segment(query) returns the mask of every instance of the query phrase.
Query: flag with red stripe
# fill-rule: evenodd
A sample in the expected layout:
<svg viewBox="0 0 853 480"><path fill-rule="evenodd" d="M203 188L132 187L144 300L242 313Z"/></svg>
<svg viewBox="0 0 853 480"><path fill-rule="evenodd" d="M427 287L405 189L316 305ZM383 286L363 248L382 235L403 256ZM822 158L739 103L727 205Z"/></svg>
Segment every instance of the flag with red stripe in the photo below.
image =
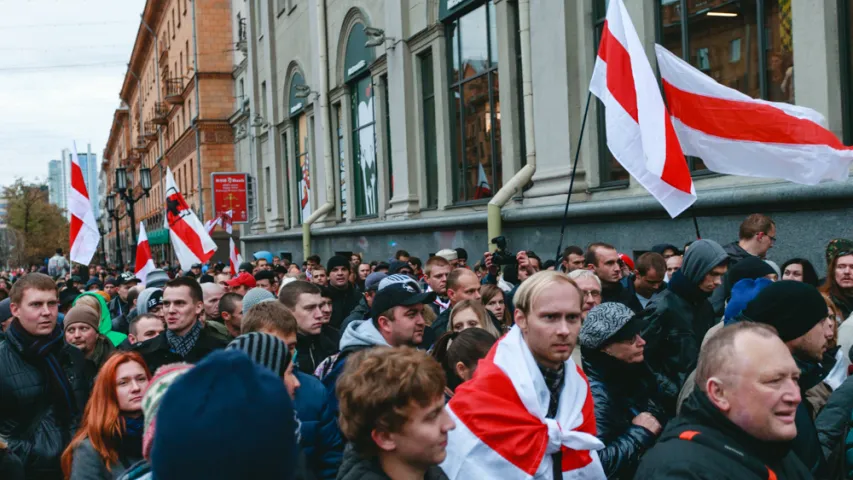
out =
<svg viewBox="0 0 853 480"><path fill-rule="evenodd" d="M67 196L67 200L70 216L70 260L81 264L88 265L96 251L101 236L95 220L77 153L75 141L73 145L71 160L71 187Z"/></svg>
<svg viewBox="0 0 853 480"><path fill-rule="evenodd" d="M553 454L561 452L561 480L606 479L597 451L605 446L595 437L596 426L593 402L587 379L570 357L564 364L564 384L555 418L546 418L550 401L550 392L518 326L514 326L479 363L473 379L459 386L446 408L457 427L448 433L447 457L440 466L451 480L486 479L519 480L554 478Z"/></svg>
<svg viewBox="0 0 853 480"><path fill-rule="evenodd" d="M205 229L202 223L188 205L177 187L170 169L166 170L166 205L167 217L170 233L170 239L176 256L183 270L188 271L194 263L205 263L212 257L217 248L215 243Z"/></svg>
<svg viewBox="0 0 853 480"><path fill-rule="evenodd" d="M675 217L695 202L696 196L691 175L658 86L657 80L645 54L641 41L621 0L610 0L592 79L589 90L604 103L608 148L619 163L658 200L671 216Z"/></svg>
<svg viewBox="0 0 853 480"><path fill-rule="evenodd" d="M720 84L661 46L656 44L656 53L664 90L678 137L685 154L701 157L709 170L726 174L767 178L779 178L801 184L813 185L823 180L842 180L847 178L853 154L853 149L842 144L834 134L825 128L825 119L816 111L800 106L754 99L738 91Z"/></svg>
<svg viewBox="0 0 853 480"><path fill-rule="evenodd" d="M135 258L135 276L140 279L143 284L145 283L149 272L156 268L153 259L146 231L143 222L140 222L138 240Z"/></svg>
<svg viewBox="0 0 853 480"><path fill-rule="evenodd" d="M230 265L231 277L236 276L240 265L242 263L242 259L238 251L235 243L233 237L230 240Z"/></svg>

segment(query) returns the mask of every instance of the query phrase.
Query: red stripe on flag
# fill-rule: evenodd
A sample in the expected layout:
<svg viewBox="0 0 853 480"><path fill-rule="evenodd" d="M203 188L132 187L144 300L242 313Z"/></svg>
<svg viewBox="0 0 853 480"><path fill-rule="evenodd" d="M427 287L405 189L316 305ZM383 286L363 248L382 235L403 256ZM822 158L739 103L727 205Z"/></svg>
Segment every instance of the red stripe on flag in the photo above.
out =
<svg viewBox="0 0 853 480"><path fill-rule="evenodd" d="M81 219L75 215L71 215L70 224L70 243L73 248L74 243L75 244L77 236L83 225L83 223Z"/></svg>
<svg viewBox="0 0 853 480"><path fill-rule="evenodd" d="M80 194L88 199L88 194L86 188L85 183L80 166L76 162L71 162L71 185L73 189L78 191Z"/></svg>
<svg viewBox="0 0 853 480"><path fill-rule="evenodd" d="M661 178L664 182L679 190L689 194L692 192L692 178L685 158L675 131L670 117L665 108L664 113L666 152L666 156L662 171Z"/></svg>
<svg viewBox="0 0 853 480"><path fill-rule="evenodd" d="M610 33L608 21L605 21L599 48L598 55L607 65L607 87L611 94L635 122L639 122L637 102L637 96L631 64L630 55L623 45Z"/></svg>
<svg viewBox="0 0 853 480"><path fill-rule="evenodd" d="M663 86L671 113L684 124L689 127L707 134L731 140L778 144L803 145L824 145L837 150L849 150L853 147L844 146L833 133L812 121L795 117L774 106L755 102L738 101L700 95L682 90L664 80Z"/></svg>
<svg viewBox="0 0 853 480"><path fill-rule="evenodd" d="M202 262L206 261L209 257L205 258L205 252L203 248L201 240L197 232L186 222L182 219L179 220L170 225L170 229L177 235L197 258Z"/></svg>

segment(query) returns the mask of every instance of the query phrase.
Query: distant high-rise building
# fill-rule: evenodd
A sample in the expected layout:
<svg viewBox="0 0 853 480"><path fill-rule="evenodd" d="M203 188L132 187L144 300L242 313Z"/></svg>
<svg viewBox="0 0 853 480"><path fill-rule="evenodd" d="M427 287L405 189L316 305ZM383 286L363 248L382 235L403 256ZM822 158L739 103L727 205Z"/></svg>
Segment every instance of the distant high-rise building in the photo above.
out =
<svg viewBox="0 0 853 480"><path fill-rule="evenodd" d="M62 208L67 210L67 195L70 189L70 178L72 149L63 149L61 153L63 157L61 161L51 161L49 168L49 182L51 203L55 203ZM97 192L98 192L98 170L97 155L91 152L91 145L88 145L86 152L78 152L78 161L80 165L83 176L84 183L89 194L89 198L94 217L98 218L100 209ZM60 187L56 189L57 196L61 195L61 200L54 201L53 174L53 162L59 162Z"/></svg>
<svg viewBox="0 0 853 480"><path fill-rule="evenodd" d="M6 219L8 204L8 199L4 197L0 197L0 230L7 228L7 219Z"/></svg>
<svg viewBox="0 0 853 480"><path fill-rule="evenodd" d="M51 160L48 165L48 181L49 199L50 203L56 205L64 211L67 207L66 185L69 185L66 181L66 170L62 160Z"/></svg>

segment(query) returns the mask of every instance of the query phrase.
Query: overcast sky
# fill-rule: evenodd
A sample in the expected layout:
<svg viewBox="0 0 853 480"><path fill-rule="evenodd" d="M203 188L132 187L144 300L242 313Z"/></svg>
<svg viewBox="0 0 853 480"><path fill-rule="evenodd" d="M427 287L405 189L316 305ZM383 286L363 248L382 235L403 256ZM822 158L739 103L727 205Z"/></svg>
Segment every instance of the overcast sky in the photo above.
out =
<svg viewBox="0 0 853 480"><path fill-rule="evenodd" d="M111 124L113 112L119 105L118 95L126 70L145 0L0 0L0 7L4 13L0 20L0 173L0 185L9 185L17 176L32 181L36 179L46 180L49 160L60 158L61 149L69 148L76 139L78 151L84 152L88 142L100 162Z"/></svg>

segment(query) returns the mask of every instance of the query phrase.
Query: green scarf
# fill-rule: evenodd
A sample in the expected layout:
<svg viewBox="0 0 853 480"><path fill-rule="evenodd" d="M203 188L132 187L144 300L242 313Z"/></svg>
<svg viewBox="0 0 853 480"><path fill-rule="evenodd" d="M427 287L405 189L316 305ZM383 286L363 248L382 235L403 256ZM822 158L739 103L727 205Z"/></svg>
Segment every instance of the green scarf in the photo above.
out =
<svg viewBox="0 0 853 480"><path fill-rule="evenodd" d="M84 292L75 299L73 305L76 305L77 299L87 295L95 297L98 301L100 306L100 312L99 333L105 336L111 341L113 345L117 347L127 339L127 335L112 330L112 320L106 300L100 295L94 292Z"/></svg>

